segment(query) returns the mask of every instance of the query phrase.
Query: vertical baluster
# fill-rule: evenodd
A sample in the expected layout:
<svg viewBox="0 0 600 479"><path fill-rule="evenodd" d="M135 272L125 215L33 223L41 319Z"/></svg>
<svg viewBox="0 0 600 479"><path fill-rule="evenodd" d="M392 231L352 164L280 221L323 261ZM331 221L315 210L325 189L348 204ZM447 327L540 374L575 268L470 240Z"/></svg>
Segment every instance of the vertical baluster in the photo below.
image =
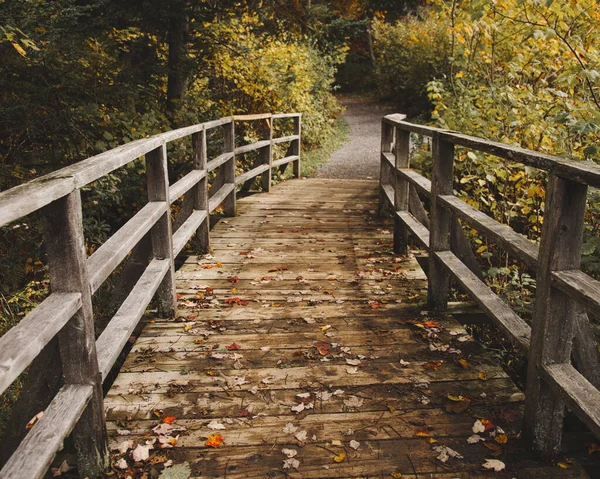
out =
<svg viewBox="0 0 600 479"><path fill-rule="evenodd" d="M535 307L532 328L531 348L529 356L523 435L534 451L546 456L554 456L560 452L564 411L564 403L543 380L540 376L540 370L543 365L555 363L566 363L570 361L574 322L578 309L577 303L566 294L551 286L551 276L553 271L579 269L580 264L583 228L586 203L587 185L561 178L551 174L548 181L537 272Z"/></svg>
<svg viewBox="0 0 600 479"><path fill-rule="evenodd" d="M271 168L272 162L272 152L273 122L272 117L264 120L265 124L263 125L262 140L269 140L269 145L259 150L259 156L260 164L265 165L269 165L269 169L261 175L261 188L263 192L270 192L271 188L272 172Z"/></svg>
<svg viewBox="0 0 600 479"><path fill-rule="evenodd" d="M389 209L387 198L385 193L384 186L390 184L390 175L388 163L384 156L384 153L390 153L392 149L394 130L393 126L382 120L381 152L380 165L379 188L379 214L384 215Z"/></svg>
<svg viewBox="0 0 600 479"><path fill-rule="evenodd" d="M292 148L291 155L297 156L299 158L293 162L293 176L297 179L301 178L301 115L299 114L293 117L293 135L297 135L298 139L292 141Z"/></svg>
<svg viewBox="0 0 600 479"><path fill-rule="evenodd" d="M395 126L395 165L396 169L403 168L408 168L410 164L409 152L410 138L410 133ZM394 171L395 185L395 211L408 211L409 207L409 184L406 179L400 178L398 174ZM406 254L408 250L408 231L404 224L396 214L394 216L394 252L397 254Z"/></svg>
<svg viewBox="0 0 600 479"><path fill-rule="evenodd" d="M235 155L232 155L232 158L225 163L221 169L223 176L223 184L234 184L233 191L224 199L223 206L226 216L236 216L236 187L235 189L236 164ZM234 152L235 148L235 127L233 119L232 119L231 123L224 125L224 152Z"/></svg>
<svg viewBox="0 0 600 479"><path fill-rule="evenodd" d="M207 216L196 232L196 240L198 252L204 254L208 252L210 245L210 215L208 197L208 173L206 172L207 158L207 154L206 131L204 129L192 135L193 155L193 165L195 170L205 170L205 176L193 188L191 193L194 197L194 209L204 211L206 211Z"/></svg>
<svg viewBox="0 0 600 479"><path fill-rule="evenodd" d="M156 297L158 304L158 314L163 317L174 317L176 310L175 276L172 237L172 230L169 200L169 187L166 145L163 145L145 155L148 192L148 201L153 202L164 202L167 210L152 228L151 233L153 258L170 259L171 266L158 289Z"/></svg>
<svg viewBox="0 0 600 479"><path fill-rule="evenodd" d="M87 258L83 233L82 210L80 191L76 190L68 195L50 204L43 210L42 215L45 219L45 239L47 250L51 291L56 292L79 292L82 297L82 306L58 335L64 380L66 384L77 384L92 385L94 389L91 399L73 431L74 441L77 452L78 469L81 477L100 477L103 470L109 466L109 455L103 402L102 381L97 360L93 312L87 267Z"/></svg>
<svg viewBox="0 0 600 479"><path fill-rule="evenodd" d="M434 310L446 310L448 301L450 274L436 258L435 251L446 251L450 249L450 239L452 216L450 212L438 204L437 199L438 195L449 195L453 193L453 179L454 145L440 140L436 134L433 138L431 197L430 241L429 256L428 293L428 306Z"/></svg>

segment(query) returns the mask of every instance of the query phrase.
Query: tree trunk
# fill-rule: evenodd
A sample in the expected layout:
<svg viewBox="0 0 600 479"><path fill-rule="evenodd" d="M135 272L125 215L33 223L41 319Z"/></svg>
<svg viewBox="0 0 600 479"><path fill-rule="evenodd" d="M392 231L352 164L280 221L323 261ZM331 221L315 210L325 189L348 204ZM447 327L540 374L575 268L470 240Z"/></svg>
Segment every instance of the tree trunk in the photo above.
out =
<svg viewBox="0 0 600 479"><path fill-rule="evenodd" d="M186 9L187 4L186 0L171 0L169 7L169 19L167 41L168 39L168 73L167 96L167 113L173 127L178 127L177 113L179 109L186 90L186 82L188 73L186 57L187 50L188 24L188 19Z"/></svg>

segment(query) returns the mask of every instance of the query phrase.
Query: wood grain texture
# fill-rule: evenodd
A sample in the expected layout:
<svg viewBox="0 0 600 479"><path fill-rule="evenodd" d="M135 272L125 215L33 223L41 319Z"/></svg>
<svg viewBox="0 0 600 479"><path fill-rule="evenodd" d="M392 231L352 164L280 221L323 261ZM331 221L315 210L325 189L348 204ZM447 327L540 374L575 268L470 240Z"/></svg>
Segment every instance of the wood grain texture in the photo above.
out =
<svg viewBox="0 0 600 479"><path fill-rule="evenodd" d="M232 192L235 192L235 185L230 183L228 184L224 184L209 200L209 209L212 213L227 197L231 195Z"/></svg>
<svg viewBox="0 0 600 479"><path fill-rule="evenodd" d="M428 198L431 196L431 181L419 174L415 171L410 169L399 169L397 172L398 175L404 178L410 182L418 191L421 194Z"/></svg>
<svg viewBox="0 0 600 479"><path fill-rule="evenodd" d="M600 281L594 279L579 269L569 270L553 271L550 278L552 285L564 292L566 294L574 298L588 310L592 312L596 315L600 315Z"/></svg>
<svg viewBox="0 0 600 479"><path fill-rule="evenodd" d="M205 174L191 191L194 202L194 209L205 212L205 218L196 231L195 247L198 253L208 253L210 246L210 216L208 194L209 185L208 184L208 179ZM193 155L193 165L196 170L203 171L207 171L207 143L206 132L204 131L192 137Z"/></svg>
<svg viewBox="0 0 600 479"><path fill-rule="evenodd" d="M19 478L38 479L44 477L57 451L62 448L64 439L71 432L92 396L93 389L91 385L72 385L63 386L54 399L45 411L43 416L20 444L16 451L0 472L0 479L12 479Z"/></svg>
<svg viewBox="0 0 600 479"><path fill-rule="evenodd" d="M225 152L220 155L207 163L207 170L208 172L212 171L232 159L234 155L232 152Z"/></svg>
<svg viewBox="0 0 600 479"><path fill-rule="evenodd" d="M290 155L292 156L287 156L281 159L272 162L272 166L273 168L277 167L281 167L283 165L287 165L288 163L298 161L299 157L296 155Z"/></svg>
<svg viewBox="0 0 600 479"><path fill-rule="evenodd" d="M195 210L173 235L173 253L176 257L183 249L192 236L208 218L206 210Z"/></svg>
<svg viewBox="0 0 600 479"><path fill-rule="evenodd" d="M396 171L400 168L408 168L410 165L410 133L396 128L395 135L395 149L394 162L392 168L394 179L394 207L396 211L408 212L409 208L409 201L410 183L405 179L398 176ZM408 251L408 231L405 227L405 223L397 216L394 216L394 252L397 254L406 254Z"/></svg>
<svg viewBox="0 0 600 479"><path fill-rule="evenodd" d="M174 203L178 199L195 186L206 176L206 171L198 169L192 171L179 180L175 183L169 187L169 200L170 204Z"/></svg>
<svg viewBox="0 0 600 479"><path fill-rule="evenodd" d="M0 395L19 376L51 340L58 333L77 311L81 306L81 293L53 293L26 316L15 326L6 332L0 339Z"/></svg>
<svg viewBox="0 0 600 479"><path fill-rule="evenodd" d="M418 245L426 249L429 249L429 230L421 223L410 213L407 211L399 211L396 213L400 221L402 221L405 226L411 234L412 234Z"/></svg>
<svg viewBox="0 0 600 479"><path fill-rule="evenodd" d="M236 190L235 186L236 164L235 153L231 159L231 160L224 164L221 171L223 184L228 186L229 192L223 200L223 208L227 216L236 216ZM235 150L235 124L234 122L224 127L224 153L233 153ZM211 197L209 210L212 212L214 210L212 207L213 203Z"/></svg>

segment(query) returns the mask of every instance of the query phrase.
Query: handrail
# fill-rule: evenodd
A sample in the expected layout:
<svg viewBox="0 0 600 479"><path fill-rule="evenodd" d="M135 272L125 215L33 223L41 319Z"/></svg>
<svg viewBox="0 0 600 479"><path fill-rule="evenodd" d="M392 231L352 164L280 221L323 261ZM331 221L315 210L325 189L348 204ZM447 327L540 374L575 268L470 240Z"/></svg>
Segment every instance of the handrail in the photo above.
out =
<svg viewBox="0 0 600 479"><path fill-rule="evenodd" d="M380 212L394 211L394 249L396 253L407 253L409 235L428 252L428 306L435 310L447 310L449 281L452 276L500 329L529 358L523 436L534 450L547 457L559 453L562 434L562 420L566 404L600 438L600 391L587 370L577 370L570 364L573 334L585 334L575 328L575 319L583 307L600 314L600 283L579 270L587 186L600 187L600 166L561 158L448 130L406 122L405 115L395 114L382 118L382 142L380 168ZM454 145L464 147L547 171L548 175L545 214L540 245L536 244L456 197L453 190ZM451 247L451 233L458 218L486 235L489 241L503 247L537 273L537 281L534 316L531 327L482 281ZM410 169L410 133L432 138L432 181ZM427 225L417 219L418 212L410 206L416 204L423 210L418 194L427 198L432 206ZM594 349L589 356L597 357Z"/></svg>
<svg viewBox="0 0 600 479"><path fill-rule="evenodd" d="M174 273L174 259L196 233L199 252L207 252L209 247L210 213L222 204L226 216L236 215L236 184L246 184L259 175L263 191L270 191L272 168L284 168L292 162L294 177L300 178L301 115L297 113L267 114L227 117L163 133L123 145L14 188L0 193L0 227L39 210L45 221L52 294L0 339L0 394L15 380L55 336L59 336L61 345L68 345L62 353L65 384L47 409L43 418L29 433L0 473L0 479L19 477L36 478L42 477L64 439L72 430L78 451L78 469L82 477L99 478L109 459L101 387L125 344L153 298L157 299L159 314L173 315L176 308ZM148 203L88 258L85 253L80 188L143 156L145 157L148 188ZM152 237L153 258L117 312L99 338L95 340L91 296L148 232ZM193 169L177 182L169 186L166 143L192 136ZM256 143L235 147L235 123L266 120L260 128L261 137ZM207 160L206 132L214 128L222 128L224 135L223 152L211 161ZM183 197L191 206L180 227L172 231L170 205ZM252 169L236 176L236 156L255 150L260 151ZM294 134L273 139L273 120L292 119ZM272 144L290 142L285 158L273 161ZM214 183L221 186L209 197L208 173L217 170Z"/></svg>

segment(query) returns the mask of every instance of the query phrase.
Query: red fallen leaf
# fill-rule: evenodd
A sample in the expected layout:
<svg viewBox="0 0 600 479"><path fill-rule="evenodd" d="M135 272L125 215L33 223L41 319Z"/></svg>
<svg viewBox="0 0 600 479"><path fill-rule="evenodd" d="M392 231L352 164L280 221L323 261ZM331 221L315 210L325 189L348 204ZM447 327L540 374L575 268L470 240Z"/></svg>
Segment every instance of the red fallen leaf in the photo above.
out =
<svg viewBox="0 0 600 479"><path fill-rule="evenodd" d="M239 277L228 277L227 280L228 282L233 283L237 283L240 279Z"/></svg>
<svg viewBox="0 0 600 479"><path fill-rule="evenodd" d="M236 350L240 350L241 348L241 346L235 342L225 348L230 351Z"/></svg>
<svg viewBox="0 0 600 479"><path fill-rule="evenodd" d="M233 297L235 298L231 298L225 299L225 303L228 304L236 304L242 306L246 306L248 303L248 301L242 300L238 297Z"/></svg>
<svg viewBox="0 0 600 479"><path fill-rule="evenodd" d="M331 349L331 344L326 342L320 341L315 341L314 344L315 347L322 356L324 356L330 353Z"/></svg>
<svg viewBox="0 0 600 479"><path fill-rule="evenodd" d="M178 299L182 299L184 296L181 294L176 294L176 298Z"/></svg>
<svg viewBox="0 0 600 479"><path fill-rule="evenodd" d="M249 253L249 251L242 251L238 254L241 255L248 255Z"/></svg>
<svg viewBox="0 0 600 479"><path fill-rule="evenodd" d="M414 436L421 437L430 437L430 435L428 431L420 429L415 431Z"/></svg>
<svg viewBox="0 0 600 479"><path fill-rule="evenodd" d="M206 287L205 290L205 294L210 295L212 295L214 291L214 288L208 287Z"/></svg>
<svg viewBox="0 0 600 479"><path fill-rule="evenodd" d="M324 293L329 295L333 295L334 293L334 291L332 290L324 290Z"/></svg>
<svg viewBox="0 0 600 479"><path fill-rule="evenodd" d="M305 278L304 277L300 275L296 277L296 280L301 281Z"/></svg>
<svg viewBox="0 0 600 479"><path fill-rule="evenodd" d="M241 409L239 413L239 417L248 417L250 414L248 410L246 409Z"/></svg>
<svg viewBox="0 0 600 479"><path fill-rule="evenodd" d="M429 362L423 365L423 368L427 370L432 370L437 371L440 367L441 366L443 361L431 361L433 362Z"/></svg>
<svg viewBox="0 0 600 479"><path fill-rule="evenodd" d="M177 419L175 417L171 415L167 415L162 418L162 422L170 425L171 424Z"/></svg>
<svg viewBox="0 0 600 479"><path fill-rule="evenodd" d="M480 422L484 425L485 429L485 431L488 431L494 428L495 427L493 423L490 420L486 419L480 419Z"/></svg>
<svg viewBox="0 0 600 479"><path fill-rule="evenodd" d="M270 281L274 279L276 277L272 276L263 276L262 280L266 281Z"/></svg>
<svg viewBox="0 0 600 479"><path fill-rule="evenodd" d="M273 268L268 270L268 272L274 272L283 271L287 271L288 269L288 268L284 266L280 266L280 267Z"/></svg>
<svg viewBox="0 0 600 479"><path fill-rule="evenodd" d="M290 231L293 233L297 233L301 231L302 230L296 229Z"/></svg>
<svg viewBox="0 0 600 479"><path fill-rule="evenodd" d="M437 327L439 323L436 321L424 321L424 323L423 323L426 328L432 328Z"/></svg>
<svg viewBox="0 0 600 479"><path fill-rule="evenodd" d="M371 309L377 309L383 306L382 304L376 301L369 301L368 304Z"/></svg>
<svg viewBox="0 0 600 479"><path fill-rule="evenodd" d="M277 233L284 233L284 230L277 230Z"/></svg>
<svg viewBox="0 0 600 479"><path fill-rule="evenodd" d="M223 444L223 439L221 435L222 434L214 434L210 435L205 443L206 446L216 448L222 444Z"/></svg>

